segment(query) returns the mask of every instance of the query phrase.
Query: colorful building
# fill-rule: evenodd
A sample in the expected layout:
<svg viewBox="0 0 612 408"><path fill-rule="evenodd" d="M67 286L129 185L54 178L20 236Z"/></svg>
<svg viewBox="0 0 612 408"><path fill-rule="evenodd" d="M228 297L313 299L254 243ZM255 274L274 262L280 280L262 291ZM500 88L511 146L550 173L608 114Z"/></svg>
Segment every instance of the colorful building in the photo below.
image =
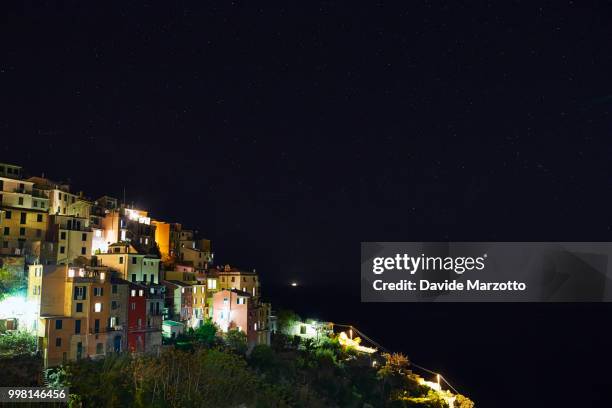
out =
<svg viewBox="0 0 612 408"><path fill-rule="evenodd" d="M0 163L0 265L9 265L14 276L28 279L28 297L37 317L28 327L36 331L45 367L85 358L99 358L108 354L127 350L156 353L161 346L162 330L175 335L188 327L198 327L206 318L212 318L226 331L231 328L239 328L245 331L250 344L269 344L270 304L261 302L259 275L254 271L245 271L229 266L208 268L213 259L210 240L197 238L197 231L183 229L182 224L151 220L149 213L126 205L107 195L92 201L81 192L73 194L68 183L56 182L43 176L25 178L22 167ZM169 270L161 271L161 261Z"/></svg>
<svg viewBox="0 0 612 408"><path fill-rule="evenodd" d="M178 223L171 223L155 220L151 221L155 228L155 240L160 250L161 258L164 263L173 263L177 258L179 252L180 242L180 233L182 229L182 225Z"/></svg>
<svg viewBox="0 0 612 408"><path fill-rule="evenodd" d="M71 215L50 215L48 229L42 251L41 256L41 262L45 264L65 264L74 263L77 259L81 259L83 263L88 263L92 255L92 244L93 234L91 228L89 228L90 219Z"/></svg>
<svg viewBox="0 0 612 408"><path fill-rule="evenodd" d="M192 284L176 280L163 280L162 283L165 287L165 298L166 316L164 318L181 322L188 322L191 320L193 311L193 293Z"/></svg>
<svg viewBox="0 0 612 408"><path fill-rule="evenodd" d="M98 358L110 353L122 351L125 343L125 330L112 312L113 300L112 291L118 291L117 283L113 283L113 271L108 268L92 267L83 268L66 265L31 265L29 269L28 298L35 306L37 318L34 325L38 338L38 348L42 351L44 367L53 366L87 357Z"/></svg>
<svg viewBox="0 0 612 408"><path fill-rule="evenodd" d="M218 282L220 290L229 289L234 289L249 293L257 300L260 295L260 285L259 278L255 270L251 271L244 271L226 264L223 268L220 267L210 270L209 273L218 275Z"/></svg>
<svg viewBox="0 0 612 408"><path fill-rule="evenodd" d="M159 283L160 263L160 259L154 256L139 253L131 243L125 242L119 242L109 246L107 253L100 253L96 255L97 261L99 265L107 266L118 272L122 278L134 283L138 282L147 283Z"/></svg>
<svg viewBox="0 0 612 408"><path fill-rule="evenodd" d="M145 288L135 283L130 283L129 288L129 293L128 302L129 306L128 311L128 325L127 329L128 345L128 349L132 352L145 352L146 336L146 307Z"/></svg>
<svg viewBox="0 0 612 408"><path fill-rule="evenodd" d="M121 242L128 242L138 249L139 253L150 254L156 252L155 231L155 225L152 223L147 211L127 207L122 205L121 207L105 211L105 216L100 222L101 228L104 232L106 242L110 244Z"/></svg>
<svg viewBox="0 0 612 408"><path fill-rule="evenodd" d="M258 344L270 344L270 335L267 329L267 319L270 312L265 310L266 306L258 305L250 293L234 289L226 289L216 292L213 296L213 322L218 325L222 332L226 332L231 329L237 329L245 332L249 345L252 346Z"/></svg>
<svg viewBox="0 0 612 408"><path fill-rule="evenodd" d="M0 254L4 255L23 256L27 264L38 262L41 254L41 246L47 231L49 198L33 187L35 183L22 179L22 167L0 163L0 179Z"/></svg>

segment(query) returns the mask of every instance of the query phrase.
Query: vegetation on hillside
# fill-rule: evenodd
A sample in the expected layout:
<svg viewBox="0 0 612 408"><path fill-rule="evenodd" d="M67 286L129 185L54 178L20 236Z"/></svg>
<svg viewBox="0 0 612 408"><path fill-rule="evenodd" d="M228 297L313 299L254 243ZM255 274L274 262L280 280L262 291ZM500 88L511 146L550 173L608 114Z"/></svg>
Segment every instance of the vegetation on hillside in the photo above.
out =
<svg viewBox="0 0 612 408"><path fill-rule="evenodd" d="M201 327L177 338L174 344L165 346L160 356L124 354L114 355L98 361L84 360L48 371L47 380L54 386L70 386L72 407L92 406L183 407L191 406L212 407L350 407L385 407L472 408L474 404L464 397L459 398L449 407L442 394L425 385L410 370L409 360L401 354L388 354L372 357L340 345L337 338L324 336L317 341L291 338L281 333L274 336L273 346L257 345L248 354L245 334L234 330L219 337L211 321Z"/></svg>
<svg viewBox="0 0 612 408"><path fill-rule="evenodd" d="M36 347L36 339L33 335L26 332L6 332L0 334L0 366L2 370L0 377L0 386L37 386L39 381L42 365L41 359L34 355Z"/></svg>

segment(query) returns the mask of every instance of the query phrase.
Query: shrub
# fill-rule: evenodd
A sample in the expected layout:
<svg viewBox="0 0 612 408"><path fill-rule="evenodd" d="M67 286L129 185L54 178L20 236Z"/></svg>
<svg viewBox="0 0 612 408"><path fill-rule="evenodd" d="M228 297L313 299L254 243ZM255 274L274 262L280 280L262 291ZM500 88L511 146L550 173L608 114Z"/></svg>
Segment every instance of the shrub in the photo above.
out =
<svg viewBox="0 0 612 408"><path fill-rule="evenodd" d="M21 355L35 352L36 348L36 337L28 332L19 331L17 332L10 332L0 335L0 354Z"/></svg>
<svg viewBox="0 0 612 408"><path fill-rule="evenodd" d="M244 332L237 329L231 329L226 333L225 340L226 344L230 349L239 354L245 354L247 350L247 337Z"/></svg>

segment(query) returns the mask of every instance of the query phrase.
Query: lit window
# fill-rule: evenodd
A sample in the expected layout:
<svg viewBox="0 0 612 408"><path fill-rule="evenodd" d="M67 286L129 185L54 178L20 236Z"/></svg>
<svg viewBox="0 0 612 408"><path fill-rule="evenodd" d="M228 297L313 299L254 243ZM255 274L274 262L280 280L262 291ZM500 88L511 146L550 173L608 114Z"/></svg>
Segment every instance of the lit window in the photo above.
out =
<svg viewBox="0 0 612 408"><path fill-rule="evenodd" d="M257 323L254 323L254 330L257 331Z"/></svg>
<svg viewBox="0 0 612 408"><path fill-rule="evenodd" d="M101 312L102 308L102 303L95 303L94 307L94 311L97 312Z"/></svg>
<svg viewBox="0 0 612 408"><path fill-rule="evenodd" d="M68 277L74 277L75 275L75 270L71 268L68 271Z"/></svg>
<svg viewBox="0 0 612 408"><path fill-rule="evenodd" d="M101 280L105 280L105 272L101 272L100 274L100 278Z"/></svg>
<svg viewBox="0 0 612 408"><path fill-rule="evenodd" d="M141 288L139 291L139 295L141 298L144 294L144 292Z"/></svg>
<svg viewBox="0 0 612 408"><path fill-rule="evenodd" d="M136 296L136 291L135 290L131 290L131 296L134 297Z"/></svg>

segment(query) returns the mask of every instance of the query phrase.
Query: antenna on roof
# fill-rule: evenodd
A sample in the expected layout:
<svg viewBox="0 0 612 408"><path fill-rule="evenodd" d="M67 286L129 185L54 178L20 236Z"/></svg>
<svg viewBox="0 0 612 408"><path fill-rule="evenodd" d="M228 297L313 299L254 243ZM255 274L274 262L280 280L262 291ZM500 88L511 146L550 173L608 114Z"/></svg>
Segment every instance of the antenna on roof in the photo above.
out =
<svg viewBox="0 0 612 408"><path fill-rule="evenodd" d="M123 186L123 204L125 207L126 199L126 193L125 186Z"/></svg>

